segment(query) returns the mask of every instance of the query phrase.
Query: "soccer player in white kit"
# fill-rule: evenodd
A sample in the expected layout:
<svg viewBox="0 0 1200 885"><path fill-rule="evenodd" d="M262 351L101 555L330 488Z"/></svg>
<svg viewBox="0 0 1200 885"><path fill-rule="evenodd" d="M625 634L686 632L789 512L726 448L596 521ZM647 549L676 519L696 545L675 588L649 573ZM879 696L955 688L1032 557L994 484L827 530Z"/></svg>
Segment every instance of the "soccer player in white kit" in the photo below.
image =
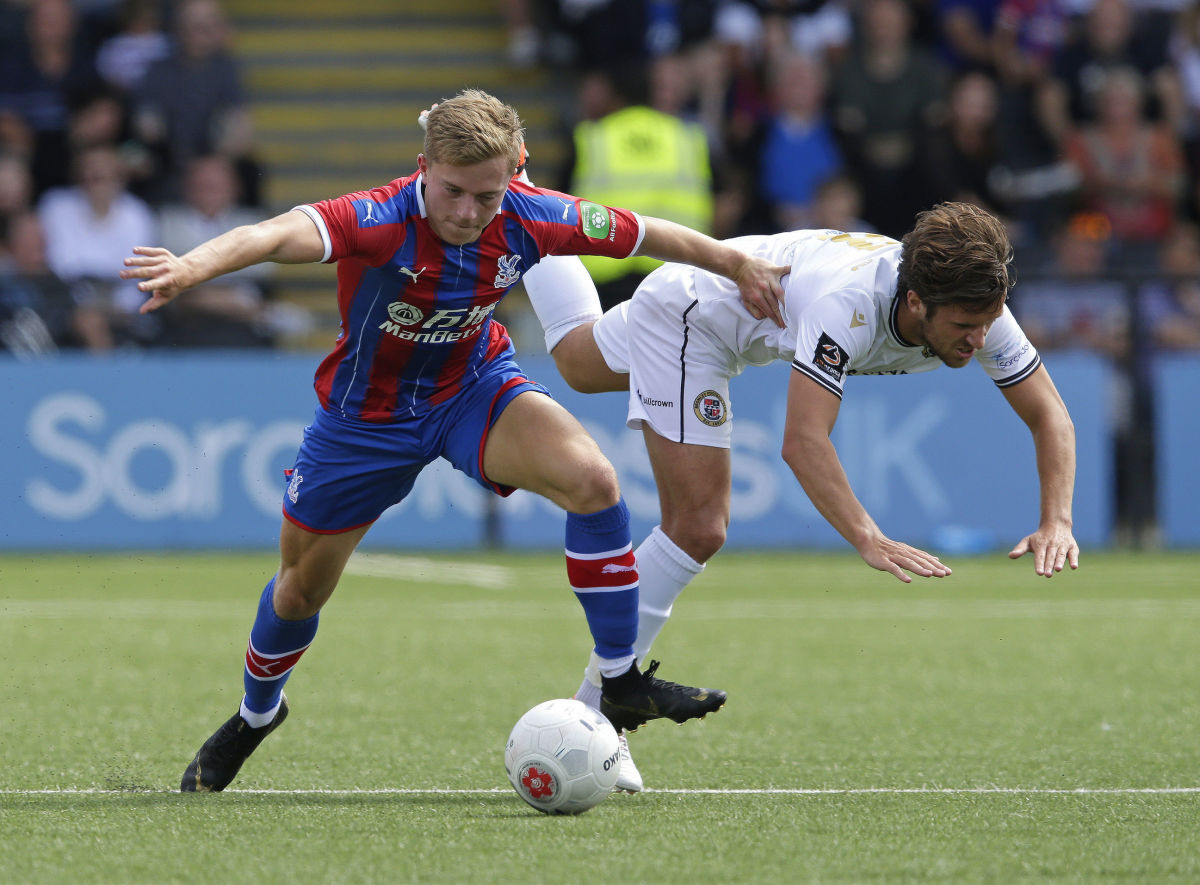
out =
<svg viewBox="0 0 1200 885"><path fill-rule="evenodd" d="M547 333L547 344L568 383L585 392L629 388L628 425L643 431L660 498L661 523L635 551L641 582L636 656L643 661L670 614L675 599L723 544L730 511L732 407L728 381L746 367L786 359L791 365L782 455L815 506L870 565L910 583L911 575L940 578L952 572L936 556L884 535L854 494L830 440L848 375L911 373L978 362L1033 433L1042 505L1038 527L1011 550L1011 559L1032 552L1037 574L1049 577L1064 567L1078 568L1079 549L1071 530L1076 446L1072 421L1044 365L1006 306L1012 250L1002 223L980 208L966 203L944 203L922 214L902 243L880 235L809 229L727 242L792 270L783 280L782 324L761 305L743 305L736 288L712 274L669 263L650 274L633 298L601 316L586 274L569 259L548 259L525 276L526 289ZM625 744L619 788L635 792L642 784ZM600 684L590 664L578 697L588 703Z"/></svg>

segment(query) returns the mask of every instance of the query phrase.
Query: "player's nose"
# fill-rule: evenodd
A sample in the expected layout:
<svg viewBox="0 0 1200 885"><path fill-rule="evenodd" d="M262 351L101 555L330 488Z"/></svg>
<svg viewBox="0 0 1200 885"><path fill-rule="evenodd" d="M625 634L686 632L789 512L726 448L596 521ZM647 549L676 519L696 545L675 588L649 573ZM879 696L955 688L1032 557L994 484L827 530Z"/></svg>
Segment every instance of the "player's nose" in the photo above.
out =
<svg viewBox="0 0 1200 885"><path fill-rule="evenodd" d="M454 218L457 223L468 226L478 223L480 213L475 205L473 200L465 200L457 203L454 209Z"/></svg>

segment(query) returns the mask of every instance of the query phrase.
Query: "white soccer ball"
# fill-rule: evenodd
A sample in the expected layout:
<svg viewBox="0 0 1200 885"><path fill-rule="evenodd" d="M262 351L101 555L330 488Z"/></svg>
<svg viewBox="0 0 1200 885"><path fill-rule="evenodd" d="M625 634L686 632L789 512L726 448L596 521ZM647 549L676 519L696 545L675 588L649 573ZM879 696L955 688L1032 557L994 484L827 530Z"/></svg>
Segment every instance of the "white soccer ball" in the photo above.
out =
<svg viewBox="0 0 1200 885"><path fill-rule="evenodd" d="M538 704L522 716L511 731L505 750L505 766L509 779L516 791L528 804L542 812L553 814L579 814L597 805L613 790L617 779L619 764L618 737L610 722L598 712L578 700L556 699Z"/></svg>

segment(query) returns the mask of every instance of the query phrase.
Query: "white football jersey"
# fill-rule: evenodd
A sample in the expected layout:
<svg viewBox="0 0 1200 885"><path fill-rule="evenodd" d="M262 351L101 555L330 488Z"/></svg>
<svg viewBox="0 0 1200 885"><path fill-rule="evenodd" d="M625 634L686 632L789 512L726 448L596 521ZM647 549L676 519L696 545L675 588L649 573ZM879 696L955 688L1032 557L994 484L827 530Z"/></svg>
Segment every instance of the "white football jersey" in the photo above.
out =
<svg viewBox="0 0 1200 885"><path fill-rule="evenodd" d="M902 339L895 321L900 305L896 292L901 243L879 234L846 233L834 230L801 230L773 235L744 237L725 241L732 246L793 269L783 280L785 328L779 328L771 319L755 320L743 306L736 285L727 278L694 269L692 293L697 303L688 311L688 323L722 342L738 364L733 365L734 375L747 365L762 365L778 360L790 360L793 366L840 397L846 375L905 374L932 370L944 364L924 348ZM1040 357L1006 306L987 334L984 345L974 357L998 386L1007 387L1029 376L1040 366Z"/></svg>

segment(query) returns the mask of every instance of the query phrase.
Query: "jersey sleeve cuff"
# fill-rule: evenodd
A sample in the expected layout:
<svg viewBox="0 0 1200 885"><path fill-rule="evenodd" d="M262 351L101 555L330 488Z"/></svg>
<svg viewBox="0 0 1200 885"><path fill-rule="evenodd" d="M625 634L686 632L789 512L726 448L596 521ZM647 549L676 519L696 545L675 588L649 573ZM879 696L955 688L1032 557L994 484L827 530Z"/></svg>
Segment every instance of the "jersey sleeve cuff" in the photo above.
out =
<svg viewBox="0 0 1200 885"><path fill-rule="evenodd" d="M645 235L645 224L641 215L635 212L631 212L638 222L638 231L636 240L634 246L626 257L631 257L637 254Z"/></svg>
<svg viewBox="0 0 1200 885"><path fill-rule="evenodd" d="M1032 375L1042 363L1042 361L1039 353L1028 365L1013 375L995 381L996 386L1002 388L1010 387L1024 380Z"/></svg>
<svg viewBox="0 0 1200 885"><path fill-rule="evenodd" d="M292 209L300 211L307 215L312 219L318 230L322 240L324 252L320 262L324 263L329 261L332 254L332 246L331 239L325 219L315 207L307 204L303 204L294 207Z"/></svg>
<svg viewBox="0 0 1200 885"><path fill-rule="evenodd" d="M820 371L813 368L798 360L793 360L792 367L810 378L833 394L840 400L842 399L842 390Z"/></svg>

